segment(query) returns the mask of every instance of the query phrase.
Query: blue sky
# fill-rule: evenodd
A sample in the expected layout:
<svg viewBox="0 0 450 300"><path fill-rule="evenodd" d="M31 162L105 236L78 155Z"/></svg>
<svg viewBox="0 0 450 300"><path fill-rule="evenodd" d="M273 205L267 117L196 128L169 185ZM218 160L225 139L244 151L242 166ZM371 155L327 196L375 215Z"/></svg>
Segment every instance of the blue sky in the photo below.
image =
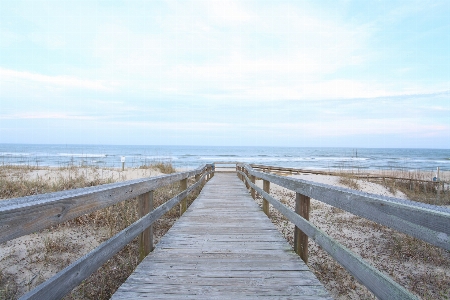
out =
<svg viewBox="0 0 450 300"><path fill-rule="evenodd" d="M450 1L123 1L12 1L0 0L0 143L44 143L194 145L225 145L391 147L450 148Z"/></svg>

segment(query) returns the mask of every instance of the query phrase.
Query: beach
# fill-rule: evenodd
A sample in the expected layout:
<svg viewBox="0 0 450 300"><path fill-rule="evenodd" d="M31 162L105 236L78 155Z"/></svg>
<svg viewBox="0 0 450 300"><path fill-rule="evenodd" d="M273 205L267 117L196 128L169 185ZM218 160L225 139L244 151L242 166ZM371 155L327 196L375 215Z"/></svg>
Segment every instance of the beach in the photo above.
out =
<svg viewBox="0 0 450 300"><path fill-rule="evenodd" d="M311 199L311 222L341 243L393 278L402 285L420 295L425 299L447 293L450 285L450 260L449 253L417 240L318 201ZM1 287L12 299L30 290L94 248L131 222L118 219L118 215L113 215L113 210L122 210L127 212L127 216L135 217L136 203L127 201L128 203L75 219L58 226L12 240L0 245L1 281ZM115 182L162 175L161 168L146 166L141 168L127 168L123 171L119 168L72 167L68 168L36 167L19 167L1 168L1 177L3 181L7 180L31 184L31 182L59 185L73 182L88 184ZM319 279L336 299L373 299L372 294L341 267L326 253L310 240L309 242L310 260L308 264ZM76 299L101 297L107 298L111 291L100 291L93 287L110 275L118 282L127 276L137 263L136 249L131 246L123 250L103 274L96 274L81 287L76 288L69 298ZM379 195L408 199L407 195L400 190L370 180L353 178L351 173L342 172L340 176L313 174L313 172L287 176L295 178L348 188L352 186L362 191ZM271 220L292 246L294 226L277 212L271 209ZM271 195L293 209L295 205L295 194L279 186L271 184ZM155 225L155 243L178 218L172 214L167 217L163 224ZM400 174L388 170L378 172L384 176ZM234 168L224 167L216 170L234 171ZM257 179L256 184L262 188L262 181ZM261 206L263 201L260 196L256 199ZM443 178L448 178L449 173L443 172Z"/></svg>

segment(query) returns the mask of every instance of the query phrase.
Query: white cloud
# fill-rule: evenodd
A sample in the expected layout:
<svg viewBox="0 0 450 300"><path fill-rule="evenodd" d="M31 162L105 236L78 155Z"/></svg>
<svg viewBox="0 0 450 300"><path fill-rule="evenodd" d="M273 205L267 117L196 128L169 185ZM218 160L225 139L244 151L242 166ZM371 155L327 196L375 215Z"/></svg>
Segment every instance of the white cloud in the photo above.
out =
<svg viewBox="0 0 450 300"><path fill-rule="evenodd" d="M207 6L207 10L209 17L210 22L212 22L227 26L237 26L243 23L249 22L255 19L253 15L244 7L240 1L235 1L225 0L223 1L203 1L202 4Z"/></svg>
<svg viewBox="0 0 450 300"><path fill-rule="evenodd" d="M353 118L353 119L324 120L319 122L285 123L271 124L275 131L287 131L307 134L317 136L341 136L364 135L370 136L373 135L406 135L410 136L423 137L439 135L444 135L450 131L450 125L427 123L419 122L415 119L404 118L394 119Z"/></svg>
<svg viewBox="0 0 450 300"><path fill-rule="evenodd" d="M6 120L9 119L19 120L20 119L51 119L72 120L95 120L99 117L88 116L81 114L70 114L58 112L43 112L37 111L35 112L28 112L8 114L0 115L0 119Z"/></svg>
<svg viewBox="0 0 450 300"><path fill-rule="evenodd" d="M107 91L111 90L111 86L106 82L98 80L89 80L77 78L77 77L61 75L55 76L51 76L35 73L24 71L19 71L2 68L0 68L0 80L1 86L8 82L10 83L14 83L17 81L21 81L46 84L52 86L67 88L80 88L84 89L93 90Z"/></svg>

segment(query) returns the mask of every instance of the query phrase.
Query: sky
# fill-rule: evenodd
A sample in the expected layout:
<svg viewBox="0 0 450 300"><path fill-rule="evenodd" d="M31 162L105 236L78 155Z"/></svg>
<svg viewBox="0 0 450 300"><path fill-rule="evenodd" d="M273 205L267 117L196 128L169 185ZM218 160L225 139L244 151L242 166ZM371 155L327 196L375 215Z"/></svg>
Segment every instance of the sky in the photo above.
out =
<svg viewBox="0 0 450 300"><path fill-rule="evenodd" d="M371 1L267 1L134 1L0 0L0 143L81 144L182 145L415 148L450 148L450 1L393 1L389 0Z"/></svg>

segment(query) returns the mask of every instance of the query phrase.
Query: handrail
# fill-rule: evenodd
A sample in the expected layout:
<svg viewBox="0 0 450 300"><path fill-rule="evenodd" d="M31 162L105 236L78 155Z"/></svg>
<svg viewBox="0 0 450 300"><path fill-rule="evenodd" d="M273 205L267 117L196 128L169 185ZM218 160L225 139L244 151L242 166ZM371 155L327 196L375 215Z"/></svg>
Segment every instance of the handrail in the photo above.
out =
<svg viewBox="0 0 450 300"><path fill-rule="evenodd" d="M40 230L72 219L77 217L109 206L128 199L133 198L155 189L187 178L204 172L209 165L205 165L194 170L185 172L149 178L139 179L90 187L24 197L5 200L0 201L0 243L25 235L35 232Z"/></svg>
<svg viewBox="0 0 450 300"><path fill-rule="evenodd" d="M288 178L256 171L248 165L236 164L238 175L252 191L252 197L257 192L264 197L264 202L268 201L283 215L296 225L298 229L311 238L317 243L373 293L381 299L416 299L418 298L390 278L367 263L360 257L341 245L315 226L302 216L293 211L274 198L269 195L267 185L271 182L296 192L297 198L306 197L309 202L310 197L395 229L431 243L442 248L449 250L450 246L449 236L450 230L450 209L443 208L401 199L380 196L298 179ZM264 190L255 185L255 178L264 179ZM296 252L302 256L301 250L307 247L307 239L300 247L296 244ZM263 209L268 213L268 207Z"/></svg>
<svg viewBox="0 0 450 300"><path fill-rule="evenodd" d="M60 299L81 283L81 282L95 271L109 259L142 232L192 192L196 188L200 185L203 180L210 172L203 174L199 181L143 217L108 240L104 242L99 246L64 269L51 278L40 285L33 290L19 298L20 300L29 299Z"/></svg>
<svg viewBox="0 0 450 300"><path fill-rule="evenodd" d="M157 208L144 215L138 220L123 230L40 285L19 299L60 299L68 293L96 270L104 263L140 234L148 230L153 223L177 204L181 202L180 213L184 212L187 206L185 198L206 180L210 179L214 174L214 164L207 164L194 170L174 174L128 181L98 186L18 198L0 201L0 243L34 232L47 227L61 223L90 212L107 207L119 202L140 196L140 206L142 196L151 194L153 190L175 182L181 182L181 187L183 191ZM153 242L140 237L145 245L141 245L145 256L153 246ZM187 188L187 178L194 176L196 183Z"/></svg>
<svg viewBox="0 0 450 300"><path fill-rule="evenodd" d="M271 182L301 194L347 211L380 224L397 230L447 250L450 250L450 209L442 207L396 198L372 194L299 179L282 177L282 176L254 171L248 164L245 169L252 175Z"/></svg>

